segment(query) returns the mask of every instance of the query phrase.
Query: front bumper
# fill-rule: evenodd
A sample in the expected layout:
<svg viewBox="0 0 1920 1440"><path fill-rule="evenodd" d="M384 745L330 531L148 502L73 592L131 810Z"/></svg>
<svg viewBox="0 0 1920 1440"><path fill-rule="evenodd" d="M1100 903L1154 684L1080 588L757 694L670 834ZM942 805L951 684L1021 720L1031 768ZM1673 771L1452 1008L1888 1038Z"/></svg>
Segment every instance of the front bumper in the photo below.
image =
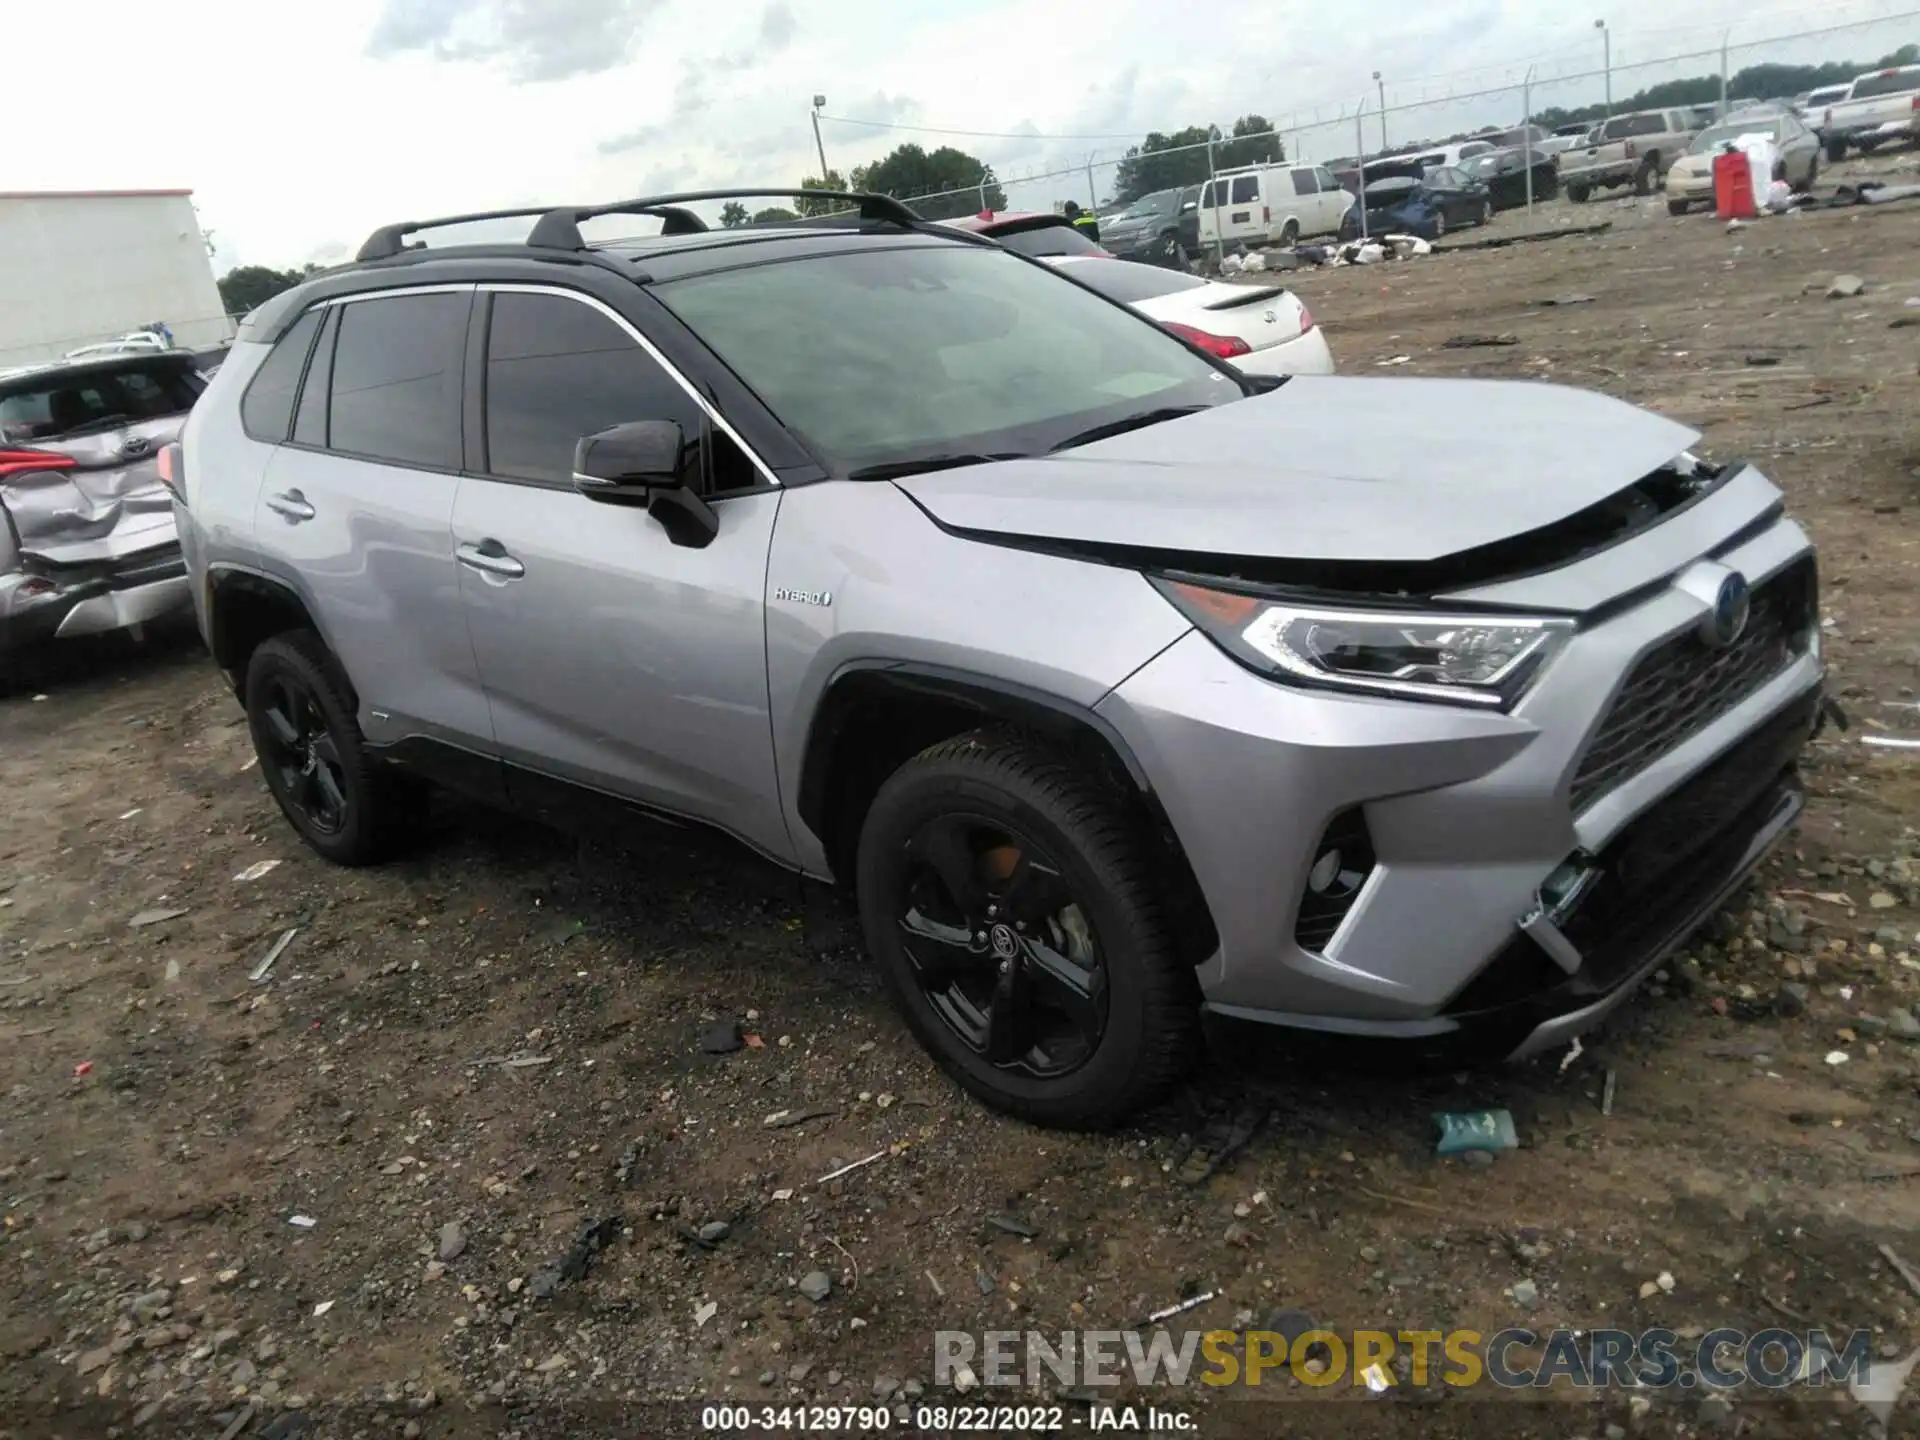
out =
<svg viewBox="0 0 1920 1440"><path fill-rule="evenodd" d="M1669 199L1682 200L1692 203L1711 201L1716 197L1713 175L1679 171L1677 168L1669 171L1665 184L1665 194Z"/></svg>
<svg viewBox="0 0 1920 1440"><path fill-rule="evenodd" d="M1799 810L1792 763L1811 732L1823 675L1810 619L1800 650L1748 677L1681 739L1594 784L1587 763L1631 676L1700 624L1706 606L1677 585L1581 629L1512 714L1358 698L1279 685L1249 673L1197 632L1184 637L1105 698L1098 708L1140 760L1192 866L1219 941L1196 973L1210 1017L1417 1042L1492 1030L1503 1053L1526 1054L1594 1024L1741 882ZM1326 839L1361 821L1372 853L1355 899L1325 931L1307 935L1305 878ZM1762 588L1806 573L1812 557L1804 531L1780 518L1718 555ZM1590 871L1557 918L1541 899L1575 862ZM1703 503L1681 528L1746 502L1758 479ZM1534 912L1547 908L1558 942Z"/></svg>
<svg viewBox="0 0 1920 1440"><path fill-rule="evenodd" d="M183 557L178 544L171 544L119 560L113 566L55 567L38 574L11 574L0 578L0 652L46 641L109 632L155 621L191 609L191 597Z"/></svg>

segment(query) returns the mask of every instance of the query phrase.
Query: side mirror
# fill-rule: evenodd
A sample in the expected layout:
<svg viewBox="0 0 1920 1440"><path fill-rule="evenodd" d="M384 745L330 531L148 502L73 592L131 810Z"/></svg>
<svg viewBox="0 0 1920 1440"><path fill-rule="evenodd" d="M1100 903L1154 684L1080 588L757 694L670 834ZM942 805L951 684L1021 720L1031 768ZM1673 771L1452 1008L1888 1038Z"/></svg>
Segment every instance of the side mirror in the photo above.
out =
<svg viewBox="0 0 1920 1440"><path fill-rule="evenodd" d="M581 438L576 445L573 470L574 489L596 502L646 509L662 526L674 544L703 549L718 533L718 517L703 498L688 487L689 476L697 473L701 458L697 444L689 444L679 423L662 419L623 423Z"/></svg>
<svg viewBox="0 0 1920 1440"><path fill-rule="evenodd" d="M1194 211L1198 209L1198 201L1190 201L1182 202L1181 209L1182 214Z"/></svg>

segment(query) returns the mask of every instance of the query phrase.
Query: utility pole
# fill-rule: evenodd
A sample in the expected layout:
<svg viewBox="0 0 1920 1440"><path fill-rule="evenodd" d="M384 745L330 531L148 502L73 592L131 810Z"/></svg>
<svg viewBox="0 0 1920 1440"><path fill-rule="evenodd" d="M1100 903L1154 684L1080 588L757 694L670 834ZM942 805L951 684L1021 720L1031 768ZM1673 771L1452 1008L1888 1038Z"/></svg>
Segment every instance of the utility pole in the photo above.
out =
<svg viewBox="0 0 1920 1440"><path fill-rule="evenodd" d="M1360 217L1360 234L1363 242L1368 239L1368 219L1365 198L1366 187L1363 120L1365 100L1363 96L1356 108L1356 192L1355 201ZM1384 133L1384 114L1382 124Z"/></svg>
<svg viewBox="0 0 1920 1440"><path fill-rule="evenodd" d="M1371 73L1378 90L1380 109L1381 149L1383 154L1388 150L1387 134L1386 107L1384 96L1384 85L1381 72L1377 70Z"/></svg>
<svg viewBox="0 0 1920 1440"><path fill-rule="evenodd" d="M1720 119L1726 119L1726 39L1735 32L1728 28L1726 31L1720 31Z"/></svg>
<svg viewBox="0 0 1920 1440"><path fill-rule="evenodd" d="M820 167L820 183L823 188L828 187L828 167L825 159L820 127L820 113L826 102L826 96L816 93L812 99L811 120Z"/></svg>
<svg viewBox="0 0 1920 1440"><path fill-rule="evenodd" d="M1085 170L1089 194L1089 210L1097 213L1098 205L1093 174L1093 162L1097 152L1090 152L1086 164Z"/></svg>
<svg viewBox="0 0 1920 1440"><path fill-rule="evenodd" d="M1602 33L1603 43L1603 68L1605 88L1605 111L1604 118L1611 119L1611 80L1610 33L1604 19L1595 19L1594 26Z"/></svg>
<svg viewBox="0 0 1920 1440"><path fill-rule="evenodd" d="M1523 164L1525 168L1526 203L1529 226L1531 228L1534 216L1534 189L1532 172L1535 152L1531 138L1531 84L1536 68L1530 65L1523 80L1523 117L1522 121L1523 149Z"/></svg>

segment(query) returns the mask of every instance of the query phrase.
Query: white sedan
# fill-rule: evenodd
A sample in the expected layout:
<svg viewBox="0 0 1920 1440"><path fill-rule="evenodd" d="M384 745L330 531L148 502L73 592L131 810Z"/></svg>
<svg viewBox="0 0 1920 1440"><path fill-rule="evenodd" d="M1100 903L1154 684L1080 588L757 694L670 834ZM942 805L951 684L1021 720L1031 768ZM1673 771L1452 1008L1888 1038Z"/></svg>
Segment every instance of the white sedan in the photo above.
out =
<svg viewBox="0 0 1920 1440"><path fill-rule="evenodd" d="M1248 373L1280 375L1335 373L1335 364L1325 338L1304 303L1280 286L1220 282L1155 266L1091 255L1048 257L1057 268L1112 299L1128 305L1197 346Z"/></svg>

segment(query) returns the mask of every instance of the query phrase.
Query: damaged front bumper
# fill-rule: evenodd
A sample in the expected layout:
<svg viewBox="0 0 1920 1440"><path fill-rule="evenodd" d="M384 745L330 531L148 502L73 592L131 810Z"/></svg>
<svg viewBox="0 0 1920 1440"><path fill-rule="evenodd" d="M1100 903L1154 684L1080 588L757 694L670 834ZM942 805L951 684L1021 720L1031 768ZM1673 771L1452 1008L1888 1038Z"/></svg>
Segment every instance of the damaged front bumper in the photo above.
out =
<svg viewBox="0 0 1920 1440"><path fill-rule="evenodd" d="M191 596L180 546L173 542L115 562L110 567L99 564L67 566L41 565L0 576L0 651L17 649L46 641L121 630L163 619L191 608Z"/></svg>

